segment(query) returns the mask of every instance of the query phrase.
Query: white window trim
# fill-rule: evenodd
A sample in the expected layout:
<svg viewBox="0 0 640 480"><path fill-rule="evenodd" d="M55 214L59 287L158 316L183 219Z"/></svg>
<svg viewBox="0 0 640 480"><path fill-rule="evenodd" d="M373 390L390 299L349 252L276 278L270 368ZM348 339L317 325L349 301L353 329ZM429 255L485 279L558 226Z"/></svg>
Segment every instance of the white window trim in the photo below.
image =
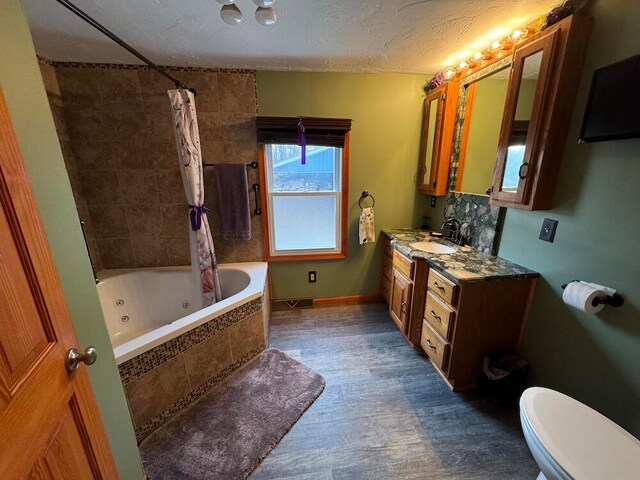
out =
<svg viewBox="0 0 640 480"><path fill-rule="evenodd" d="M271 154L270 144L264 144L264 151L266 195L269 240L269 255L272 257L281 257L340 254L343 248L342 241L342 225L343 221L342 188L343 148L335 147L334 185L338 186L338 190L332 191L302 192L273 192L273 160ZM275 232L273 204L273 198L277 196L282 197L291 196L295 197L314 196L331 196L335 198L335 209L336 213L335 220L335 241L336 247L331 249L309 249L275 250Z"/></svg>

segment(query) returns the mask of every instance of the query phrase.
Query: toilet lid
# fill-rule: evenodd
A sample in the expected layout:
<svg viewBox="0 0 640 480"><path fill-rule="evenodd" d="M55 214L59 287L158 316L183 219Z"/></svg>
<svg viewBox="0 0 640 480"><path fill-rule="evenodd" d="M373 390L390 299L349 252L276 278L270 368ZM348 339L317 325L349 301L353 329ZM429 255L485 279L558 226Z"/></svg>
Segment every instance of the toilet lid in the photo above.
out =
<svg viewBox="0 0 640 480"><path fill-rule="evenodd" d="M570 476L576 479L607 479L640 478L640 441L613 422L589 407L561 393L546 388L534 387L524 391L520 401L520 409L537 438L548 453Z"/></svg>

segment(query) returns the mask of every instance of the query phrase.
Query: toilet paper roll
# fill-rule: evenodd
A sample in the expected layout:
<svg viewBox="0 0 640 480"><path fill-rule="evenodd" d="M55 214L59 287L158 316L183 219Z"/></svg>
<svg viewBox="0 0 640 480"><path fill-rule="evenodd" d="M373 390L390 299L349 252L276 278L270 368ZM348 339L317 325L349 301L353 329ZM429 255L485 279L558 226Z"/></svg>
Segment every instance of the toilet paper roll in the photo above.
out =
<svg viewBox="0 0 640 480"><path fill-rule="evenodd" d="M592 285L585 282L575 281L569 283L564 290L563 295L563 301L567 304L584 312L591 313L596 313L600 311L604 308L604 304L593 305L593 300L596 298L602 298L606 296L603 290L596 288Z"/></svg>

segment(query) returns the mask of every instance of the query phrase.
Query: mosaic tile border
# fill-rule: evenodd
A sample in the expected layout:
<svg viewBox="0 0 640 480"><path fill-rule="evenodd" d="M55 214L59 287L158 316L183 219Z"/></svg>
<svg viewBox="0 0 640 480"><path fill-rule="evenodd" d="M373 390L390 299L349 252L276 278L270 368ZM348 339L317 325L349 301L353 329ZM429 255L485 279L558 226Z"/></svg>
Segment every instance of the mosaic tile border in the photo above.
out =
<svg viewBox="0 0 640 480"><path fill-rule="evenodd" d="M49 65L56 67L90 69L106 69L129 70L155 70L147 65L129 64L101 63L55 61L42 57L38 57L39 60ZM189 72L214 73L230 73L251 74L255 75L256 71L252 69L236 68L229 68L197 67L183 66L176 66L160 65L159 68L166 70Z"/></svg>
<svg viewBox="0 0 640 480"><path fill-rule="evenodd" d="M135 433L138 444L149 435L180 412L195 402L228 377L236 370L248 362L260 353L267 347L264 343L246 354L237 361L232 363L197 388L178 400L171 406L158 414L150 421L139 427L135 428Z"/></svg>
<svg viewBox="0 0 640 480"><path fill-rule="evenodd" d="M145 352L119 365L118 367L122 383L125 385L138 378L171 359L176 357L192 347L202 342L262 309L263 297L259 297L217 317L199 326Z"/></svg>

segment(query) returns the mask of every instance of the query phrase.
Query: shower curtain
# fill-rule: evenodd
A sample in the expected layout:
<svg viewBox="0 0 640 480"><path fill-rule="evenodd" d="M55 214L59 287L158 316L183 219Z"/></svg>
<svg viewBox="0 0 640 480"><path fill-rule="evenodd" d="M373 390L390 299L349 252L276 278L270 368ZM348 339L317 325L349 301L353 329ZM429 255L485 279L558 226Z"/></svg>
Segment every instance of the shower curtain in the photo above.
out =
<svg viewBox="0 0 640 480"><path fill-rule="evenodd" d="M221 295L214 244L206 214L208 210L204 204L203 166L194 96L192 92L185 89L167 91L171 104L176 137L176 142L182 177L189 208L191 263L192 269L197 282L202 292L203 306L208 306L220 300Z"/></svg>

